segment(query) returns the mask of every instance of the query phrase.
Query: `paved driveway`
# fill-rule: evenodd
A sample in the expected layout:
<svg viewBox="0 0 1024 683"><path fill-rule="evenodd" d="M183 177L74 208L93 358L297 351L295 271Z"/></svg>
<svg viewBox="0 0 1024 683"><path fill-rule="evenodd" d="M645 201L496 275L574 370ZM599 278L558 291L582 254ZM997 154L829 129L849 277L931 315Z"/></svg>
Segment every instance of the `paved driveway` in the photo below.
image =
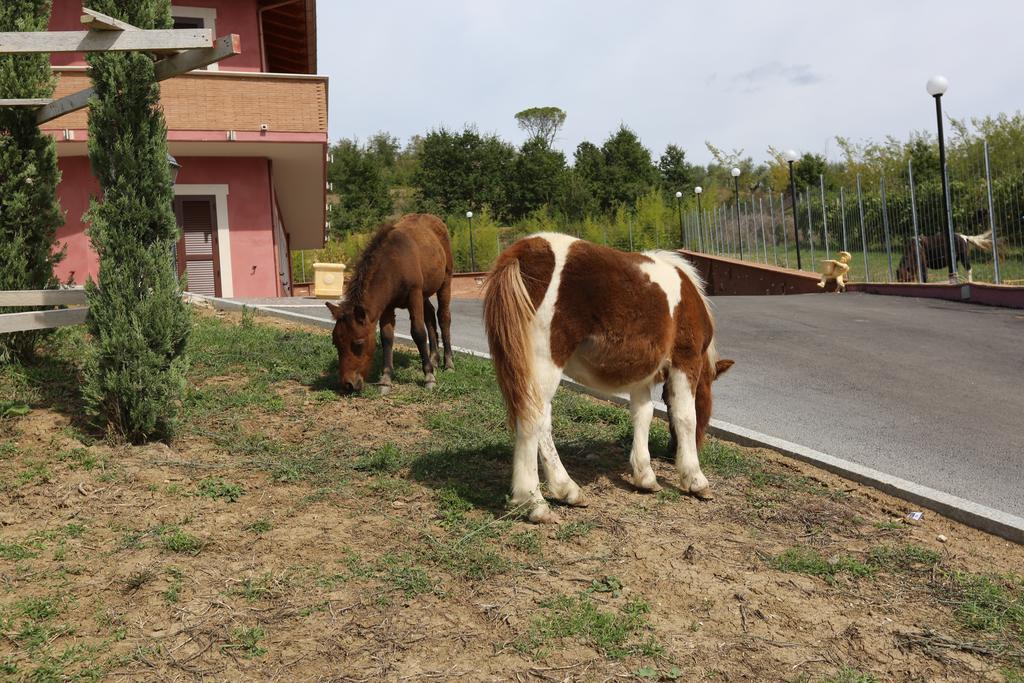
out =
<svg viewBox="0 0 1024 683"><path fill-rule="evenodd" d="M738 364L715 385L714 417L843 458L1019 516L1024 512L1024 312L948 302L850 293L840 296L714 297L720 352ZM486 352L479 301L453 301L453 344ZM288 310L326 318L329 314L322 303L290 299ZM408 333L408 318L399 317L400 332Z"/></svg>

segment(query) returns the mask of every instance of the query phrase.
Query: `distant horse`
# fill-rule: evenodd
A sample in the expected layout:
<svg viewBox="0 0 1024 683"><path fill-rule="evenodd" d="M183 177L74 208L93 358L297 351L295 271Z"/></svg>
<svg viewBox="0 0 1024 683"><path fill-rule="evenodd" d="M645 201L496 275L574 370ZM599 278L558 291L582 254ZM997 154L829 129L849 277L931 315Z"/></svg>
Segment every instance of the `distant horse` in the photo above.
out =
<svg viewBox="0 0 1024 683"><path fill-rule="evenodd" d="M709 484L699 465L698 452L712 412L711 382L733 365L733 360L719 360L714 343L714 323L698 273L681 255L669 252L627 253L560 234L544 233L518 240L500 255L485 285L484 320L499 385L515 435L511 504L526 507L531 522L560 522L539 491L538 447L551 497L577 507L584 504L583 493L563 467L552 439L551 401L564 372L585 385L608 393L629 392L634 434L630 459L634 486L654 492L660 489L650 462L648 438L653 412L651 389L661 380L666 384L671 427L679 437L674 457L684 490L700 498L710 498Z"/></svg>
<svg viewBox="0 0 1024 683"><path fill-rule="evenodd" d="M918 238L921 262L921 281L927 282L927 269L949 268L949 239L947 234L939 233L932 235ZM991 250L991 230L983 234L971 236L955 233L954 240L956 251L956 259L966 270L968 283L973 281L970 253L972 247L982 250ZM917 255L918 250L913 239L909 239L905 246L896 275L898 282L911 282L917 279L918 266Z"/></svg>
<svg viewBox="0 0 1024 683"><path fill-rule="evenodd" d="M407 214L395 223L380 226L361 255L345 288L344 299L338 304L326 303L334 318L333 342L338 352L340 387L346 393L361 390L367 377L374 353L376 337L374 328L379 322L383 359L383 369L379 382L382 392L389 390L392 381L395 308L407 308L411 321L411 333L421 357L426 386L432 389L436 383L434 369L440 362L437 339L437 324L439 320L445 353L445 369L454 369L450 332L450 307L453 260L447 227L438 217L426 214ZM437 314L428 298L437 294Z"/></svg>

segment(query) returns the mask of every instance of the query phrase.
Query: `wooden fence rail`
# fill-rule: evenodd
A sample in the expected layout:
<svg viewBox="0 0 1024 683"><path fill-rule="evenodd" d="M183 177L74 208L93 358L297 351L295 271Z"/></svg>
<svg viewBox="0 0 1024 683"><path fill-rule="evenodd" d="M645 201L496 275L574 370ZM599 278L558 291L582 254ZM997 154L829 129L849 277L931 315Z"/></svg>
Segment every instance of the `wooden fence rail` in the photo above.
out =
<svg viewBox="0 0 1024 683"><path fill-rule="evenodd" d="M25 331L48 329L80 324L84 322L88 312L86 295L83 288L49 290L0 291L0 307L24 307L66 305L79 307L73 308L15 313L0 314L0 334Z"/></svg>

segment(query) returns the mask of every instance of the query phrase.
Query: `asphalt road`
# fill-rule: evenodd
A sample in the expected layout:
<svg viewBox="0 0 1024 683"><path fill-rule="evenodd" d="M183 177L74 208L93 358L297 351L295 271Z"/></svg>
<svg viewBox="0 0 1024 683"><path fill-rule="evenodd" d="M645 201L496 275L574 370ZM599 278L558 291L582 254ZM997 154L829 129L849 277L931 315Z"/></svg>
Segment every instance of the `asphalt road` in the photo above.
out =
<svg viewBox="0 0 1024 683"><path fill-rule="evenodd" d="M720 353L738 364L716 383L714 413L717 418L861 464L1016 515L1024 517L1024 311L931 300L848 293L840 296L714 297ZM453 301L453 344L486 352L479 301ZM288 306L286 310L325 317L328 312L321 303L305 307ZM399 318L399 331L408 333L408 318Z"/></svg>

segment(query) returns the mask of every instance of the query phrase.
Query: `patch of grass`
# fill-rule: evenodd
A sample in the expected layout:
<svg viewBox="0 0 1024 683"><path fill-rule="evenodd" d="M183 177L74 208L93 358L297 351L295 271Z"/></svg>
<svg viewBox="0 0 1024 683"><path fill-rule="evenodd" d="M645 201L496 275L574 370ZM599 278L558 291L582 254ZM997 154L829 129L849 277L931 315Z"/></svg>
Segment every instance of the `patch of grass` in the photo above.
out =
<svg viewBox="0 0 1024 683"><path fill-rule="evenodd" d="M166 568L166 573L170 579L170 583L166 589L160 593L161 598L168 604L175 604L179 602L181 592L183 588L183 581L184 575L182 571L173 567Z"/></svg>
<svg viewBox="0 0 1024 683"><path fill-rule="evenodd" d="M20 450L17 443L10 441L0 442L0 458L5 459L12 458L20 453Z"/></svg>
<svg viewBox="0 0 1024 683"><path fill-rule="evenodd" d="M51 619L61 613L63 609L61 605L56 598L48 597L45 598L37 597L23 599L15 602L12 608L12 613L17 616L35 621L45 621Z"/></svg>
<svg viewBox="0 0 1024 683"><path fill-rule="evenodd" d="M941 557L939 553L933 550L912 544L904 544L895 546L879 546L871 549L868 555L869 562L878 568L892 571L899 570L905 571L917 568L929 568L937 565Z"/></svg>
<svg viewBox="0 0 1024 683"><path fill-rule="evenodd" d="M12 561L18 561L35 557L37 553L27 546L22 544L13 542L9 543L0 540L0 559Z"/></svg>
<svg viewBox="0 0 1024 683"><path fill-rule="evenodd" d="M700 461L702 468L725 478L730 478L738 476L749 476L753 473L762 471L761 462L748 455L739 448L716 439L710 438L706 442L701 450Z"/></svg>
<svg viewBox="0 0 1024 683"><path fill-rule="evenodd" d="M543 657L553 642L571 638L577 639L594 648L613 659L620 659L630 655L653 656L661 653L662 648L652 636L641 638L650 627L645 616L651 611L646 602L639 600L630 600L617 610L601 609L586 592L576 596L561 596L543 601L540 605L548 611L545 615L534 620L526 639L518 643L519 648Z"/></svg>
<svg viewBox="0 0 1024 683"><path fill-rule="evenodd" d="M23 486L34 483L39 484L49 483L52 480L52 476L45 464L41 463L33 463L18 472L15 479L18 486Z"/></svg>
<svg viewBox="0 0 1024 683"><path fill-rule="evenodd" d="M466 513L473 509L473 504L464 497L458 488L449 486L444 488L437 492L437 509L441 525L450 529L464 524L466 520Z"/></svg>
<svg viewBox="0 0 1024 683"><path fill-rule="evenodd" d="M947 578L948 595L939 599L953 605L956 618L968 628L995 634L1009 634L1024 644L1024 577L1013 575L1008 576L980 575L963 572L951 572Z"/></svg>
<svg viewBox="0 0 1024 683"><path fill-rule="evenodd" d="M537 532L531 530L527 531L523 531L512 534L508 541L509 545L523 552L531 554L536 554L540 552L541 548L540 536Z"/></svg>
<svg viewBox="0 0 1024 683"><path fill-rule="evenodd" d="M771 563L774 568L783 571L805 574L822 578L831 581L840 573L845 573L854 578L870 576L876 571L875 567L850 556L843 555L828 559L824 558L819 552L811 548L803 547L795 547L786 550L780 555L772 559Z"/></svg>
<svg viewBox="0 0 1024 683"><path fill-rule="evenodd" d="M171 552L198 555L206 543L198 538L179 529L172 527L160 533L160 541L163 548Z"/></svg>
<svg viewBox="0 0 1024 683"><path fill-rule="evenodd" d="M273 596L272 584L274 583L274 576L270 573L265 573L258 577L247 577L243 579L239 586L231 591L232 594L242 597L249 602L253 602Z"/></svg>
<svg viewBox="0 0 1024 683"><path fill-rule="evenodd" d="M229 644L222 646L222 651L232 649L238 649L248 658L253 658L260 657L266 654L267 650L258 644L265 638L265 633L260 626L245 628L236 628L232 633L232 640Z"/></svg>
<svg viewBox="0 0 1024 683"><path fill-rule="evenodd" d="M212 477L201 480L198 485L198 495L213 499L220 499L229 502L237 502L244 493L244 489L240 485L232 483L218 477Z"/></svg>
<svg viewBox="0 0 1024 683"><path fill-rule="evenodd" d="M880 683L878 678L870 674L861 672L851 668L844 668L833 675L819 679L819 683Z"/></svg>
<svg viewBox="0 0 1024 683"><path fill-rule="evenodd" d="M1004 679L1005 683L1024 683L1024 669L1010 668L1003 668L1000 672Z"/></svg>
<svg viewBox="0 0 1024 683"><path fill-rule="evenodd" d="M244 527L244 530L260 535L268 532L273 528L271 522L265 519L259 519Z"/></svg>
<svg viewBox="0 0 1024 683"><path fill-rule="evenodd" d="M401 591L408 599L424 593L428 593L434 590L435 584L426 571L417 565L411 555L400 555L386 554L381 558L378 566L381 578L391 589Z"/></svg>
<svg viewBox="0 0 1024 683"><path fill-rule="evenodd" d="M394 474L407 465L410 459L395 444L385 443L382 447L362 456L356 460L352 467L356 470L381 474Z"/></svg>
<svg viewBox="0 0 1024 683"><path fill-rule="evenodd" d="M657 501L662 504L669 504L679 502L683 497L682 491L674 487L665 488L658 492L657 497Z"/></svg>
<svg viewBox="0 0 1024 683"><path fill-rule="evenodd" d="M411 483L407 480L384 476L378 476L371 480L369 487L371 491L380 497L385 500L392 501L400 497L407 495L411 492L413 487Z"/></svg>
<svg viewBox="0 0 1024 683"><path fill-rule="evenodd" d="M57 455L57 459L68 464L71 469L82 469L89 472L97 467L105 466L105 461L87 449L82 447L78 447L61 451Z"/></svg>
<svg viewBox="0 0 1024 683"><path fill-rule="evenodd" d="M904 530L910 528L900 520L881 520L873 523L874 527L881 530Z"/></svg>
<svg viewBox="0 0 1024 683"><path fill-rule="evenodd" d="M576 538L583 538L590 534L594 527L593 523L589 521L583 521L579 522L571 522L560 524L554 534L555 540L564 541Z"/></svg>

